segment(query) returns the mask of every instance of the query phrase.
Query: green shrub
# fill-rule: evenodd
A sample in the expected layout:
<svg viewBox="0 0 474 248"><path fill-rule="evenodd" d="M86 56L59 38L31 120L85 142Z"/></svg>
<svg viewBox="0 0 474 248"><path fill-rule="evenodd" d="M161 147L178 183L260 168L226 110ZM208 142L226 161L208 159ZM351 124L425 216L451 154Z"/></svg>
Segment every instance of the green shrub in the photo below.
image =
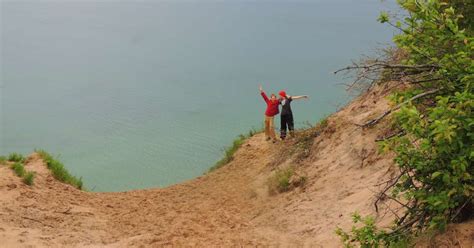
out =
<svg viewBox="0 0 474 248"><path fill-rule="evenodd" d="M270 193L275 193L280 192L278 193L284 192L289 190L291 185L290 180L294 173L294 171L292 167L287 167L289 168L281 169L277 169L277 171L269 178L267 182L268 188ZM307 179L302 179L305 180Z"/></svg>
<svg viewBox="0 0 474 248"><path fill-rule="evenodd" d="M448 223L464 221L473 212L474 184L474 128L474 59L474 49L473 24L474 9L445 0L399 0L399 5L410 14L403 18L398 18L393 23L387 13L382 13L378 20L384 23L388 23L401 32L393 38L398 50L405 55L395 63L389 60L384 61L389 65L383 67L390 72L393 80L400 80L407 84L411 83L411 87L406 87L404 91L393 94L390 100L399 106L386 114L394 112L393 121L402 134L383 141L382 150L392 150L395 154L395 162L399 167L400 174L382 192L391 192L389 198L403 203L404 213L397 218L395 227L389 232L382 234L381 241L394 238L401 232L410 235L417 235L421 232L444 230ZM363 245L365 236L355 235L354 239ZM385 63L376 60L375 66ZM465 2L461 0L453 2Z"/></svg>
<svg viewBox="0 0 474 248"><path fill-rule="evenodd" d="M60 181L71 185L79 189L83 189L83 185L82 178L78 178L70 174L66 169L62 163L58 160L52 157L50 154L43 150L37 150L36 152L39 154L46 164L48 168L52 173L54 177L55 178Z"/></svg>
<svg viewBox="0 0 474 248"><path fill-rule="evenodd" d="M23 177L23 182L28 185L33 185L33 181L35 176L35 173L33 172L27 172Z"/></svg>
<svg viewBox="0 0 474 248"><path fill-rule="evenodd" d="M362 218L357 212L352 214L353 223L356 224L352 228L350 233L346 232L342 229L338 227L335 232L340 238L346 248L358 247L365 248L389 247L398 248L396 247L403 248L409 247L409 239L404 235L400 233L397 235L387 235L386 231L380 229L376 226L374 218L369 216Z"/></svg>
<svg viewBox="0 0 474 248"><path fill-rule="evenodd" d="M15 162L15 163L11 165L11 167L17 176L22 177L25 175L25 171L24 166L23 164L19 162Z"/></svg>
<svg viewBox="0 0 474 248"><path fill-rule="evenodd" d="M0 156L0 165L5 163L7 160L8 159L4 156Z"/></svg>
<svg viewBox="0 0 474 248"><path fill-rule="evenodd" d="M474 133L473 129L474 119L472 110L474 106L474 38L458 25L465 18L455 12L469 11L468 9L457 10L450 3L436 0L424 1L405 0L398 3L411 14L403 23L394 24L404 32L395 36L394 40L398 47L406 52L407 56L401 63L406 66L419 66L416 70L410 69L418 78L423 77L422 83L392 97L394 103L407 102L394 115L394 122L405 134L386 141L384 145L396 153L395 161L403 174L393 188L392 196L408 199L407 215L398 222L401 226L411 222L414 229L444 229L449 222L455 220L460 212L470 210L465 208L472 199L474 191L474 167L472 161L474 157ZM424 99L410 100L413 96L428 92L435 92ZM420 66L431 67L428 72L421 70ZM386 16L379 19L383 22L390 22ZM473 8L466 14L474 15Z"/></svg>
<svg viewBox="0 0 474 248"><path fill-rule="evenodd" d="M12 153L8 155L7 160L11 162L24 162L25 159L23 155L18 153Z"/></svg>

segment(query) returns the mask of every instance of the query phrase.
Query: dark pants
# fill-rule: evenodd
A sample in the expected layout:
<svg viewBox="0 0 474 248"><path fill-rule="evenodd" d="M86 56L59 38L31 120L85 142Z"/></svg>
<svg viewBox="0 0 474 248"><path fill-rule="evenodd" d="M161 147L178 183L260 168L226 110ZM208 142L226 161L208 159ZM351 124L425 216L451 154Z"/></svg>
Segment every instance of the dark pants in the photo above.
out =
<svg viewBox="0 0 474 248"><path fill-rule="evenodd" d="M281 133L280 135L281 139L285 139L287 134L287 128L292 136L293 136L294 132L294 126L293 115L291 114L285 114L287 115L282 115L280 116L281 122Z"/></svg>

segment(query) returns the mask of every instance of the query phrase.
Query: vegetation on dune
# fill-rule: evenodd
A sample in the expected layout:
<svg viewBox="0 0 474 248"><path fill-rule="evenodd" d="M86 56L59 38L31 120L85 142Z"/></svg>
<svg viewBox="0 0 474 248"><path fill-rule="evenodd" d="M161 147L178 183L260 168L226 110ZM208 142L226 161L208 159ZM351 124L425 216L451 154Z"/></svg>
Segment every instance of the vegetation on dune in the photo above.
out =
<svg viewBox="0 0 474 248"><path fill-rule="evenodd" d="M56 159L44 150L37 150L36 152L39 154L46 164L48 169L51 171L54 177L55 178L60 181L71 185L79 189L83 189L83 185L82 178L78 178L70 174L64 166L60 161Z"/></svg>
<svg viewBox="0 0 474 248"><path fill-rule="evenodd" d="M24 162L25 159L23 155L18 153L12 153L7 156L7 160L11 162Z"/></svg>
<svg viewBox="0 0 474 248"><path fill-rule="evenodd" d="M18 177L23 178L23 182L28 185L33 185L34 177L35 176L34 172L30 172L26 171L22 162L14 162L10 167L15 173Z"/></svg>
<svg viewBox="0 0 474 248"><path fill-rule="evenodd" d="M304 186L307 180L307 176L302 176L298 174L294 166L290 166L283 168L279 168L267 179L266 183L268 187L268 191L270 195L274 195L274 194L286 192L296 188Z"/></svg>
<svg viewBox="0 0 474 248"><path fill-rule="evenodd" d="M275 148L278 150L272 158L270 166L276 167L288 160L291 159L292 163L291 167L277 169L275 173L268 178L266 183L270 194L282 193L293 189L297 187L301 187L305 185L307 181L307 177L303 175L299 175L299 167L305 159L309 157L314 149L312 147L316 137L317 137L328 130L328 119L326 116L314 125L307 123L308 128L305 128L295 131L294 136L284 141L277 144Z"/></svg>
<svg viewBox="0 0 474 248"><path fill-rule="evenodd" d="M358 70L357 83L376 74L382 79L378 83L385 81L398 81L408 85L404 91L395 93L390 97L395 107L376 118L360 125L366 128L373 126L390 114L394 113L392 120L397 128L396 134L381 141L381 150L396 152L395 162L399 167L399 174L387 182L375 204L376 208L382 198L396 201L405 211L397 217L392 228L388 230L382 230L375 225L370 217L363 218L359 216L353 220L363 226L354 227L349 234L338 228L338 232L347 248L357 244L363 247L394 246L406 243L407 238L416 236L422 232L444 230L448 223L459 222L472 217L474 185L474 141L474 117L472 111L474 104L474 50L473 25L474 7L471 1L463 0L450 1L428 0L398 0L400 6L409 13L404 19L397 20L383 12L379 19L383 23L388 23L399 30L400 34L394 37L398 55L369 61L345 68Z"/></svg>
<svg viewBox="0 0 474 248"><path fill-rule="evenodd" d="M3 156L0 156L0 165L3 164L7 161L7 157Z"/></svg>
<svg viewBox="0 0 474 248"><path fill-rule="evenodd" d="M23 178L23 182L28 185L33 185L34 177L35 177L35 173L33 172L26 172L26 174L24 174Z"/></svg>
<svg viewBox="0 0 474 248"><path fill-rule="evenodd" d="M294 139L289 142L293 143L289 146L285 144L283 148L282 147L281 158L275 162L279 163L283 161L282 160L287 158L290 155L295 155L295 159L298 164L300 162L309 156L312 150L311 147L312 147L316 137L317 137L327 129L328 125L328 117L324 117L319 121L315 125L308 128L296 131ZM290 147L290 149L287 148ZM289 154L286 153L289 152Z"/></svg>
<svg viewBox="0 0 474 248"><path fill-rule="evenodd" d="M237 137L232 143L232 145L226 148L224 152L224 157L220 160L213 166L209 169L209 172L213 171L227 164L233 160L235 152L239 149L242 144L249 138L262 131L254 129L252 129L246 134L242 134Z"/></svg>
<svg viewBox="0 0 474 248"><path fill-rule="evenodd" d="M18 177L22 177L24 176L26 172L24 168L24 165L23 164L19 162L16 162L11 165L11 168L15 173Z"/></svg>
<svg viewBox="0 0 474 248"><path fill-rule="evenodd" d="M288 168L281 169L277 169L273 176L270 177L267 182L268 188L270 193L273 194L279 192L279 193L284 192L289 190L291 185L290 180L294 173L294 169L292 167L288 167Z"/></svg>

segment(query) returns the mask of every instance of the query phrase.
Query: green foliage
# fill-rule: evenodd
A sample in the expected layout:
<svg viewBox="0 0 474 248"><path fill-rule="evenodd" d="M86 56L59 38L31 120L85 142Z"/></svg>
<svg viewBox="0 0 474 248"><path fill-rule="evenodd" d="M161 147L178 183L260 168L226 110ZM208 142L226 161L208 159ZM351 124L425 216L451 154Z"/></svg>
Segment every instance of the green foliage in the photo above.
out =
<svg viewBox="0 0 474 248"><path fill-rule="evenodd" d="M11 165L11 169L14 171L17 176L22 177L24 176L26 172L25 171L23 164L19 162L15 162L15 163Z"/></svg>
<svg viewBox="0 0 474 248"><path fill-rule="evenodd" d="M356 247L356 242L358 247L364 248L391 247L408 247L409 243L408 238L401 234L395 235L387 235L387 232L379 229L376 225L373 217L368 216L363 218L357 212L352 214L353 223L356 225L352 227L350 234L344 231L344 230L338 227L336 230L336 234L340 236L341 240L346 248Z"/></svg>
<svg viewBox="0 0 474 248"><path fill-rule="evenodd" d="M12 153L8 155L7 160L11 162L20 162L20 163L24 162L25 159L23 155L16 153Z"/></svg>
<svg viewBox="0 0 474 248"><path fill-rule="evenodd" d="M409 105L401 109L396 115L396 122L410 134L390 141L393 150L398 154L395 160L402 170L410 173L400 179L399 183L395 187L395 195L402 195L415 202L418 209L426 214L421 220L430 228L436 228L443 229L450 220L455 217L459 207L471 199L474 191L474 181L472 175L474 175L474 166L468 161L473 161L474 150L473 145L474 132L472 127L474 123L472 112L474 105L474 94L465 91L461 93L457 92L452 96L438 96L435 107L426 109L422 115L415 105ZM409 218L417 218L415 211Z"/></svg>
<svg viewBox="0 0 474 248"><path fill-rule="evenodd" d="M55 178L60 181L71 185L79 189L83 189L83 185L82 178L78 178L72 175L68 172L64 166L60 161L56 159L44 150L37 150L36 152L40 155L46 164L48 168L52 173L54 177Z"/></svg>
<svg viewBox="0 0 474 248"><path fill-rule="evenodd" d="M269 178L267 182L270 193L283 192L284 192L289 190L291 185L290 180L294 173L294 171L292 167L287 167L289 168L282 169L278 169L274 174L274 175ZM303 183L306 181L306 177L302 177Z"/></svg>
<svg viewBox="0 0 474 248"><path fill-rule="evenodd" d="M469 28L471 21L464 22L460 27L459 22L466 16L472 17L474 13L473 9L460 9L464 16L458 15L455 10L464 1L459 1L453 6L446 2L433 0L425 1L403 0L398 3L410 13L410 17L405 18L405 25L401 28L403 32L394 39L397 46L407 52L408 57L402 62L407 65L434 65L431 78L438 79L403 92L404 96L399 95L394 97L403 100L417 94L427 88L440 88L439 94L433 100L413 102L401 108L395 115L395 123L408 134L401 137L396 137L388 142L397 155L395 161L406 173L395 186L394 196L402 196L410 200L416 208L411 210L405 220L413 220L418 218L419 228L443 228L458 213L459 207L471 199L474 191L474 166L468 161L472 161L474 152L473 142L474 138L474 117L472 111L474 104L473 84L474 80L474 38L461 28ZM422 217L418 211L424 212Z"/></svg>
<svg viewBox="0 0 474 248"><path fill-rule="evenodd" d="M449 3L445 5L449 7L449 8L453 8L454 12L455 12L461 16L458 22L460 27L465 29L472 34L474 30L474 15L471 13L474 13L474 2L471 0L445 0L441 2Z"/></svg>
<svg viewBox="0 0 474 248"><path fill-rule="evenodd" d="M401 199L406 203L406 214L395 221L396 225L391 232L377 232L370 220L366 222L363 230L358 229L349 236L340 231L341 237L350 238L362 245L373 247L383 244L387 245L386 241L397 236L401 230L404 234L417 234L422 231L443 230L449 222L460 220L463 211L471 211L474 188L474 116L472 110L474 106L474 39L472 35L474 8L467 0L446 1L432 0L399 0L399 5L410 14L402 22L392 23L387 14L382 14L378 21L389 23L401 31L394 39L395 44L406 55L400 63L404 66L399 72L423 79L405 91L394 93L391 97L393 104L399 104L422 92L437 89L436 93L404 105L394 115L393 121L398 128L403 131L404 135L394 137L382 143L382 150L393 150L396 154L395 161L400 168L401 176L392 189L391 197Z"/></svg>
<svg viewBox="0 0 474 248"><path fill-rule="evenodd" d="M224 152L224 157L220 160L213 166L209 169L209 172L213 171L227 164L233 160L235 152L239 149L244 142L249 138L262 131L254 129L250 129L248 133L244 135L244 134L239 135L232 143L232 145L226 148Z"/></svg>
<svg viewBox="0 0 474 248"><path fill-rule="evenodd" d="M387 12L382 12L377 20L382 23L385 23L389 21L389 16Z"/></svg>
<svg viewBox="0 0 474 248"><path fill-rule="evenodd" d="M35 173L33 172L27 172L23 177L23 182L26 184L30 186L33 185L34 177L35 177Z"/></svg>

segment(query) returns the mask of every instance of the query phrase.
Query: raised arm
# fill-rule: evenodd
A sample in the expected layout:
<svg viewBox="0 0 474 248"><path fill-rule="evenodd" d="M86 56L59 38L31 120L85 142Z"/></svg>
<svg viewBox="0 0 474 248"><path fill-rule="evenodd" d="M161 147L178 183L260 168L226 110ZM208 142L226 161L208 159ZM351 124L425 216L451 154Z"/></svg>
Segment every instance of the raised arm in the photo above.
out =
<svg viewBox="0 0 474 248"><path fill-rule="evenodd" d="M270 102L269 101L268 97L267 96L263 90L262 86L260 84L259 89L261 94L266 103Z"/></svg>
<svg viewBox="0 0 474 248"><path fill-rule="evenodd" d="M292 96L290 97L294 100L303 99L307 99L310 97L306 95L302 95L300 96Z"/></svg>

